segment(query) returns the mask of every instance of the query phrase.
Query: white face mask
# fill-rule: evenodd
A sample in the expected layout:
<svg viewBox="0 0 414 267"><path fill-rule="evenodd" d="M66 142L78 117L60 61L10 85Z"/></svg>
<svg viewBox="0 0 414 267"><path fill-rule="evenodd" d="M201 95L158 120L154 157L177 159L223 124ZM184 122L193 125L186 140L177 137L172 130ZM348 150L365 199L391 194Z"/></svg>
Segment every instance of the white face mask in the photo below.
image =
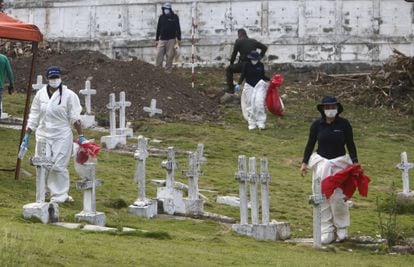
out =
<svg viewBox="0 0 414 267"><path fill-rule="evenodd" d="M258 60L251 60L251 62L254 66L255 65L258 63Z"/></svg>
<svg viewBox="0 0 414 267"><path fill-rule="evenodd" d="M49 86L53 88L58 88L62 81L61 78L58 78L54 79L50 79L48 82Z"/></svg>
<svg viewBox="0 0 414 267"><path fill-rule="evenodd" d="M324 110L324 115L325 113L326 117L330 118L334 118L337 114L338 113L337 109L326 109L328 110Z"/></svg>
<svg viewBox="0 0 414 267"><path fill-rule="evenodd" d="M164 14L168 15L170 12L170 10L168 9L164 9Z"/></svg>

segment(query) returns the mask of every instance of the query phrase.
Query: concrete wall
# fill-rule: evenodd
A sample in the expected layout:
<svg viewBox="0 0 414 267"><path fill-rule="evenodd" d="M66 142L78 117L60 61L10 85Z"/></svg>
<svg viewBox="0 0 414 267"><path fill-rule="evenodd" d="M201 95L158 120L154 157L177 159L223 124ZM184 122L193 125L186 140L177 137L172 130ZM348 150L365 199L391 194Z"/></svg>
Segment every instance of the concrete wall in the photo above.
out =
<svg viewBox="0 0 414 267"><path fill-rule="evenodd" d="M408 55L414 56L414 8L412 3L408 3L403 0L276 0L272 1L254 0L225 1L215 0L198 0L195 5L195 16L198 27L196 31L197 44L196 51L197 63L209 65L227 63L239 28L246 28L248 35L269 46L266 62L271 63L290 63L302 65L316 65L322 63L354 62L378 63L386 59L391 53L391 48L396 48ZM6 0L6 13L21 19L35 24L41 29L47 41L59 43L62 47L74 49L86 49L98 50L113 58L127 59L138 58L153 63L155 59L154 43L156 26L163 2L143 0L87 0L79 1L57 0L53 1L41 0ZM174 10L180 17L183 39L183 63L191 62L191 41L192 1L184 0L171 1Z"/></svg>

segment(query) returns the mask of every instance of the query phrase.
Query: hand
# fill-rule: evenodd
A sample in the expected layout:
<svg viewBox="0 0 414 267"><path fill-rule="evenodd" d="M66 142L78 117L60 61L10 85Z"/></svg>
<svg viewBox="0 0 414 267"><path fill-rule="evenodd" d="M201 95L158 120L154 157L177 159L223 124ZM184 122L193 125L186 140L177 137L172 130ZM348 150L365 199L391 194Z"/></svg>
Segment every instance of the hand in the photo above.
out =
<svg viewBox="0 0 414 267"><path fill-rule="evenodd" d="M236 92L240 92L240 84L236 84L235 86L235 90Z"/></svg>
<svg viewBox="0 0 414 267"><path fill-rule="evenodd" d="M14 88L12 85L9 85L8 88L8 92L11 96L12 92L13 94Z"/></svg>
<svg viewBox="0 0 414 267"><path fill-rule="evenodd" d="M306 163L302 163L300 170L301 172L301 176L304 177L306 175L307 171L307 164Z"/></svg>
<svg viewBox="0 0 414 267"><path fill-rule="evenodd" d="M78 143L81 144L82 144L87 141L83 134L81 135L79 135L78 139Z"/></svg>
<svg viewBox="0 0 414 267"><path fill-rule="evenodd" d="M23 148L24 148L28 149L30 137L31 136L29 132L28 134L27 131L24 136L20 147Z"/></svg>
<svg viewBox="0 0 414 267"><path fill-rule="evenodd" d="M158 47L158 41L155 41L155 47Z"/></svg>

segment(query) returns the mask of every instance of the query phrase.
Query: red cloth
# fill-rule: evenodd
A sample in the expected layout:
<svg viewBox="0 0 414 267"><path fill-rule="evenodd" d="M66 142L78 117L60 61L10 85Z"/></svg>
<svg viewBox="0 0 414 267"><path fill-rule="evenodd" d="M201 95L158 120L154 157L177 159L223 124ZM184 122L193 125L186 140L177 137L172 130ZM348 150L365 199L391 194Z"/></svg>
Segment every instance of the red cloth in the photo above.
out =
<svg viewBox="0 0 414 267"><path fill-rule="evenodd" d="M329 199L333 193L335 189L339 187L343 190L344 195L349 199L352 197L357 187L360 195L366 197L368 193L368 183L372 180L367 176L365 175L360 165L358 164L353 164L331 176L326 177L322 182L322 193Z"/></svg>
<svg viewBox="0 0 414 267"><path fill-rule="evenodd" d="M84 164L87 160L88 162L89 157L95 158L98 154L100 151L100 146L97 144L93 142L87 142L78 145L80 146L76 156L76 161L80 164Z"/></svg>
<svg viewBox="0 0 414 267"><path fill-rule="evenodd" d="M266 98L265 100L267 109L272 113L277 116L283 116L284 112L284 109L283 104L278 92L279 87L283 84L283 80L284 80L283 76L279 74L275 74L272 78L270 82L270 84L268 88Z"/></svg>

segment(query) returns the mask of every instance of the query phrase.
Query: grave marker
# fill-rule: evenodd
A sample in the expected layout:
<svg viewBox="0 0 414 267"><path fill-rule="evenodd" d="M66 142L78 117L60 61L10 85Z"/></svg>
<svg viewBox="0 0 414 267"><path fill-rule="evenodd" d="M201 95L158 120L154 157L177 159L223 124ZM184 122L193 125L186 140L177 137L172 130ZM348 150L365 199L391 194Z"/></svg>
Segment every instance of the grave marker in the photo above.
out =
<svg viewBox="0 0 414 267"><path fill-rule="evenodd" d="M314 205L313 206L313 246L316 248L320 248L322 243L321 238L322 233L321 232L321 204L323 204L326 200L325 196L323 194L322 196L321 185L321 179L322 178L318 177L314 180L313 185L313 190L314 194L309 198L309 203Z"/></svg>
<svg viewBox="0 0 414 267"><path fill-rule="evenodd" d="M117 104L119 107L119 128L116 129L116 134L119 135L124 135L128 137L132 137L133 135L133 129L129 128L126 127L126 120L125 111L126 107L130 107L131 106L131 102L125 100L125 92L123 91L121 92L120 93L120 99L117 103Z"/></svg>
<svg viewBox="0 0 414 267"><path fill-rule="evenodd" d="M408 157L406 152L402 152L401 155L401 162L395 166L397 167L396 168L402 171L402 175L403 191L396 194L399 201L406 202L410 202L414 197L414 191L410 190L409 170L413 168L414 168L414 164L408 162Z"/></svg>
<svg viewBox="0 0 414 267"><path fill-rule="evenodd" d="M37 75L37 77L36 84L32 84L32 87L33 91L37 92L39 90L48 84L43 84L43 79L42 75Z"/></svg>
<svg viewBox="0 0 414 267"><path fill-rule="evenodd" d="M82 165L80 165L76 168L80 176L81 180L76 182L77 189L84 190L83 195L83 210L79 213L75 215L75 220L78 222L82 221L86 221L92 224L101 226L105 226L106 217L104 213L96 211L96 187L101 185L102 181L96 178L96 163L92 161L90 162L88 161Z"/></svg>
<svg viewBox="0 0 414 267"><path fill-rule="evenodd" d="M119 107L119 106L115 100L115 95L116 94L112 93L109 96L109 102L106 107L109 109L110 115L110 135L108 136L102 136L101 139L101 143L105 145L107 149L113 149L120 145L125 145L126 143L126 136L124 135L117 135L116 132L116 111Z"/></svg>
<svg viewBox="0 0 414 267"><path fill-rule="evenodd" d="M47 175L51 168L54 164L50 157L51 152L46 143L47 142L38 141L36 145L37 147L35 156L31 158L31 164L36 166L36 202L27 204L23 206L23 214L24 218L28 218L35 217L41 220L45 224L52 222L57 222L59 217L59 211L57 203L49 203L45 202L45 197L46 181Z"/></svg>
<svg viewBox="0 0 414 267"><path fill-rule="evenodd" d="M129 212L138 216L142 217L151 218L157 215L157 201L146 198L146 159L148 156L147 145L147 141L141 134L138 138L138 146L135 152L134 157L137 161L137 166L136 171L134 175L134 179L138 184L138 197L134 204L130 205L128 209Z"/></svg>
<svg viewBox="0 0 414 267"><path fill-rule="evenodd" d="M260 159L260 174L258 175L256 171L256 157L249 157L249 169L247 172L246 163L246 156L240 155L238 163L238 171L236 174L236 179L239 183L240 203L240 224L232 224L232 230L240 234L247 235L259 240L284 240L290 237L290 227L289 223L283 222L279 222L275 220L270 221L269 194L269 183L271 179L268 169L268 162L266 158ZM258 201L257 182L261 181L262 199L262 224L259 223L259 210ZM246 184L247 180L250 184L251 216L252 223L248 224L248 209Z"/></svg>
<svg viewBox="0 0 414 267"><path fill-rule="evenodd" d="M150 107L144 107L143 110L148 113L149 113L150 118L156 114L162 114L162 110L157 108L156 107L156 99L152 99L150 105Z"/></svg>
<svg viewBox="0 0 414 267"><path fill-rule="evenodd" d="M80 94L85 96L85 102L86 114L82 115L81 116L81 120L83 127L88 128L90 128L96 126L95 116L91 114L91 96L96 94L96 90L95 89L91 89L91 85L90 80L86 80L85 83L85 89L80 90L79 92Z"/></svg>

